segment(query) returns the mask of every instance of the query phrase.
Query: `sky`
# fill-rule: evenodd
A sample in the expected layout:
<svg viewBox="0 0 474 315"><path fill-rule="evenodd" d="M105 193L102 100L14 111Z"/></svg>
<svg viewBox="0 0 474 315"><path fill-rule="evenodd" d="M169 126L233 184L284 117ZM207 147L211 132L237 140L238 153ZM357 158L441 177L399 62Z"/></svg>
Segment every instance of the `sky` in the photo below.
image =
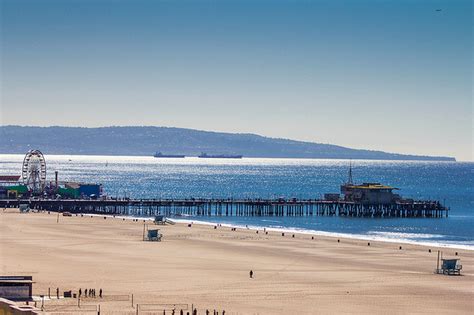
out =
<svg viewBox="0 0 474 315"><path fill-rule="evenodd" d="M453 156L460 160L473 161L472 44L472 2L459 0L439 1L422 0L296 1L260 0L250 1L68 0L1 0L1 96L0 125L71 126L151 125L246 133L401 153Z"/></svg>

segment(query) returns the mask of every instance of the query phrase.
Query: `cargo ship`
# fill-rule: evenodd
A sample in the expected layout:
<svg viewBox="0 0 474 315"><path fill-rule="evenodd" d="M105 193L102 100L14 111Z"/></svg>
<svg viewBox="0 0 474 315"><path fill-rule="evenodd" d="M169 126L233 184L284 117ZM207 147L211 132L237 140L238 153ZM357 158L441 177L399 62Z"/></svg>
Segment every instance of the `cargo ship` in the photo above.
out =
<svg viewBox="0 0 474 315"><path fill-rule="evenodd" d="M160 152L156 152L154 155L155 158L185 158L185 155L181 155L167 154L163 154Z"/></svg>
<svg viewBox="0 0 474 315"><path fill-rule="evenodd" d="M240 159L244 156L240 155L228 155L224 154L218 155L210 155L206 153L200 153L202 154L197 157L202 158L219 158L236 159Z"/></svg>

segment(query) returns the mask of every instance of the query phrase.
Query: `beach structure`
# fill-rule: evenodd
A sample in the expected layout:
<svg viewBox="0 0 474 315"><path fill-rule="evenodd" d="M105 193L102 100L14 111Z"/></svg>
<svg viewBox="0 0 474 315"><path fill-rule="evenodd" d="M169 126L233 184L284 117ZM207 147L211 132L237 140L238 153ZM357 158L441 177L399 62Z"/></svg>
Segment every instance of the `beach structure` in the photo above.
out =
<svg viewBox="0 0 474 315"><path fill-rule="evenodd" d="M101 200L93 199L31 199L27 201L32 209L62 212L67 211L73 213L85 213L105 215L122 215L155 217L161 215L168 217L177 216L311 216L329 216L390 218L395 217L440 218L448 215L449 209L438 201L424 200L399 200L392 203L383 203L377 204L357 202L350 200L299 199L293 198L287 199L283 198L273 199L201 199L192 198L188 199L105 199ZM0 207L18 207L20 200L1 200Z"/></svg>
<svg viewBox="0 0 474 315"><path fill-rule="evenodd" d="M349 166L349 169L347 182L340 186L340 190L344 200L364 204L371 204L380 205L393 204L404 200L392 191L400 189L376 182L369 182L361 184L354 184L353 180L352 165L352 161ZM326 194L326 196L331 196L333 200L336 198L336 194Z"/></svg>
<svg viewBox="0 0 474 315"><path fill-rule="evenodd" d="M32 276L0 276L0 297L3 298L14 301L28 301L32 300L32 287L33 283Z"/></svg>
<svg viewBox="0 0 474 315"><path fill-rule="evenodd" d="M58 194L62 196L70 197L75 198L95 198L99 197L102 193L102 185L98 184L90 183L66 182L64 184L64 188L60 187L58 189Z"/></svg>
<svg viewBox="0 0 474 315"><path fill-rule="evenodd" d="M325 194L324 195L324 200L331 201L338 201L342 198L340 198L340 194L336 193L327 193Z"/></svg>
<svg viewBox="0 0 474 315"><path fill-rule="evenodd" d="M395 190L400 190L397 188L385 185L378 183L365 183L357 185L348 183L341 186L341 192L343 195L345 201L351 201L366 204L392 204L403 199L399 195L392 192Z"/></svg>
<svg viewBox="0 0 474 315"><path fill-rule="evenodd" d="M20 176L18 175L0 175L0 185L12 185L19 184L20 182Z"/></svg>
<svg viewBox="0 0 474 315"><path fill-rule="evenodd" d="M37 150L30 150L25 155L21 169L21 175L0 175L0 199L24 199L32 197L63 198L99 198L102 194L102 185L93 183L60 182L58 176L58 171L54 171L54 181L47 181L46 176L46 161L41 151Z"/></svg>
<svg viewBox="0 0 474 315"><path fill-rule="evenodd" d="M421 200L405 199L394 192L397 188L377 183L364 183L359 185L353 184L352 173L352 165L350 165L348 181L341 186L342 197L339 193L326 193L322 199L304 199L288 198L266 199L257 198L251 199L217 198L159 199L106 199L102 193L102 185L72 182L59 183L57 171L55 175L55 184L48 187L44 192L45 198L30 198L21 202L27 201L31 209L76 213L143 216L153 217L162 216L300 216L332 216L389 218L394 217L440 218L448 215L449 208L435 200ZM5 198L0 198L0 207L19 207L20 200L13 199ZM161 217L160 221L170 222Z"/></svg>
<svg viewBox="0 0 474 315"><path fill-rule="evenodd" d="M173 221L168 219L163 215L156 215L154 221L153 221L155 225L163 225L168 224L173 225L176 223Z"/></svg>
<svg viewBox="0 0 474 315"><path fill-rule="evenodd" d="M79 189L78 191L79 186L72 185L68 185L68 183L65 183L63 187L59 186L57 187L56 192L61 198L79 198L80 196Z"/></svg>
<svg viewBox="0 0 474 315"><path fill-rule="evenodd" d="M20 202L19 207L20 212L25 213L25 212L29 212L30 211L29 204L27 203L21 203Z"/></svg>
<svg viewBox="0 0 474 315"><path fill-rule="evenodd" d="M159 233L159 229L150 229L148 230L147 231L147 236L146 240L149 241L161 241L162 237L162 235L163 234Z"/></svg>
<svg viewBox="0 0 474 315"><path fill-rule="evenodd" d="M58 186L50 185L45 187L43 193L46 196L50 196L65 198L96 198L102 196L102 186L99 184L65 182L64 182L62 183L56 185ZM20 178L20 176L0 176L0 199L25 199L36 195L38 197L39 195L35 194L27 185L16 181L6 181L1 178Z"/></svg>
<svg viewBox="0 0 474 315"><path fill-rule="evenodd" d="M28 193L28 187L22 183L20 175L0 175L0 198L4 198L13 199L20 198Z"/></svg>
<svg viewBox="0 0 474 315"><path fill-rule="evenodd" d="M165 216L161 215L157 215L156 217L155 215L154 223L158 225L162 225L166 224L166 220Z"/></svg>
<svg viewBox="0 0 474 315"><path fill-rule="evenodd" d="M15 302L8 299L2 298L0 296L0 314L5 315L28 315L45 314L39 310L35 307L31 305L26 305L18 304Z"/></svg>
<svg viewBox="0 0 474 315"><path fill-rule="evenodd" d="M22 168L22 174L21 176L24 184L28 187L28 191L34 194L41 194L44 190L46 186L46 162L44 157L41 151L37 150L31 150L26 153L23 161Z"/></svg>
<svg viewBox="0 0 474 315"><path fill-rule="evenodd" d="M451 259L441 259L441 267L437 269L436 268L436 273L440 274L449 275L460 275L461 270L463 266L459 263L460 259L455 259L449 258Z"/></svg>

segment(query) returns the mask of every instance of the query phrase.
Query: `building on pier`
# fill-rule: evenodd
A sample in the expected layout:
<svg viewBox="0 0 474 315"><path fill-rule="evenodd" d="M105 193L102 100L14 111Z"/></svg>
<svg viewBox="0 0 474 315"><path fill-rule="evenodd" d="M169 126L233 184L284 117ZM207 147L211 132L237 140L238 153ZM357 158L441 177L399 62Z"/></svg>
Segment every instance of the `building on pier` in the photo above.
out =
<svg viewBox="0 0 474 315"><path fill-rule="evenodd" d="M0 198L4 198L13 199L20 198L28 193L28 187L21 182L19 175L0 175Z"/></svg>
<svg viewBox="0 0 474 315"><path fill-rule="evenodd" d="M102 195L102 184L87 183L65 182L62 188L60 185L57 190L57 193L63 197L68 198L96 198Z"/></svg>
<svg viewBox="0 0 474 315"><path fill-rule="evenodd" d="M399 188L394 187L381 184L377 182L371 182L360 184L353 184L352 167L352 162L350 165L347 182L340 187L341 192L345 201L355 202L357 203L374 205L395 204L396 202L401 200L401 197L393 192L395 190L399 190Z"/></svg>
<svg viewBox="0 0 474 315"><path fill-rule="evenodd" d="M368 204L391 204L395 203L401 199L401 197L393 192L395 190L400 190L397 188L378 183L365 183L357 185L351 183L347 183L341 186L341 192L344 196L344 201L351 201L359 203Z"/></svg>

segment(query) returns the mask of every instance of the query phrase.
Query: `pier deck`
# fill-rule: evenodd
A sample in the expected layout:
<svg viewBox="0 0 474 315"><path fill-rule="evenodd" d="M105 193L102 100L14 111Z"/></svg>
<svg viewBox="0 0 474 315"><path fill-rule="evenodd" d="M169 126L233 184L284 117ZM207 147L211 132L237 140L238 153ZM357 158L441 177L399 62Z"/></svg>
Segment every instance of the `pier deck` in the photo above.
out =
<svg viewBox="0 0 474 315"><path fill-rule="evenodd" d="M0 207L17 207L21 204L28 204L33 209L62 212L117 215L144 216L153 216L160 215L171 216L175 215L200 216L325 216L388 218L392 217L405 218L438 218L447 217L449 209L437 201L425 201L399 202L387 204L366 204L340 200L334 201L315 199L281 199L149 199L90 200L76 199L47 200L43 199L17 200L0 199Z"/></svg>

